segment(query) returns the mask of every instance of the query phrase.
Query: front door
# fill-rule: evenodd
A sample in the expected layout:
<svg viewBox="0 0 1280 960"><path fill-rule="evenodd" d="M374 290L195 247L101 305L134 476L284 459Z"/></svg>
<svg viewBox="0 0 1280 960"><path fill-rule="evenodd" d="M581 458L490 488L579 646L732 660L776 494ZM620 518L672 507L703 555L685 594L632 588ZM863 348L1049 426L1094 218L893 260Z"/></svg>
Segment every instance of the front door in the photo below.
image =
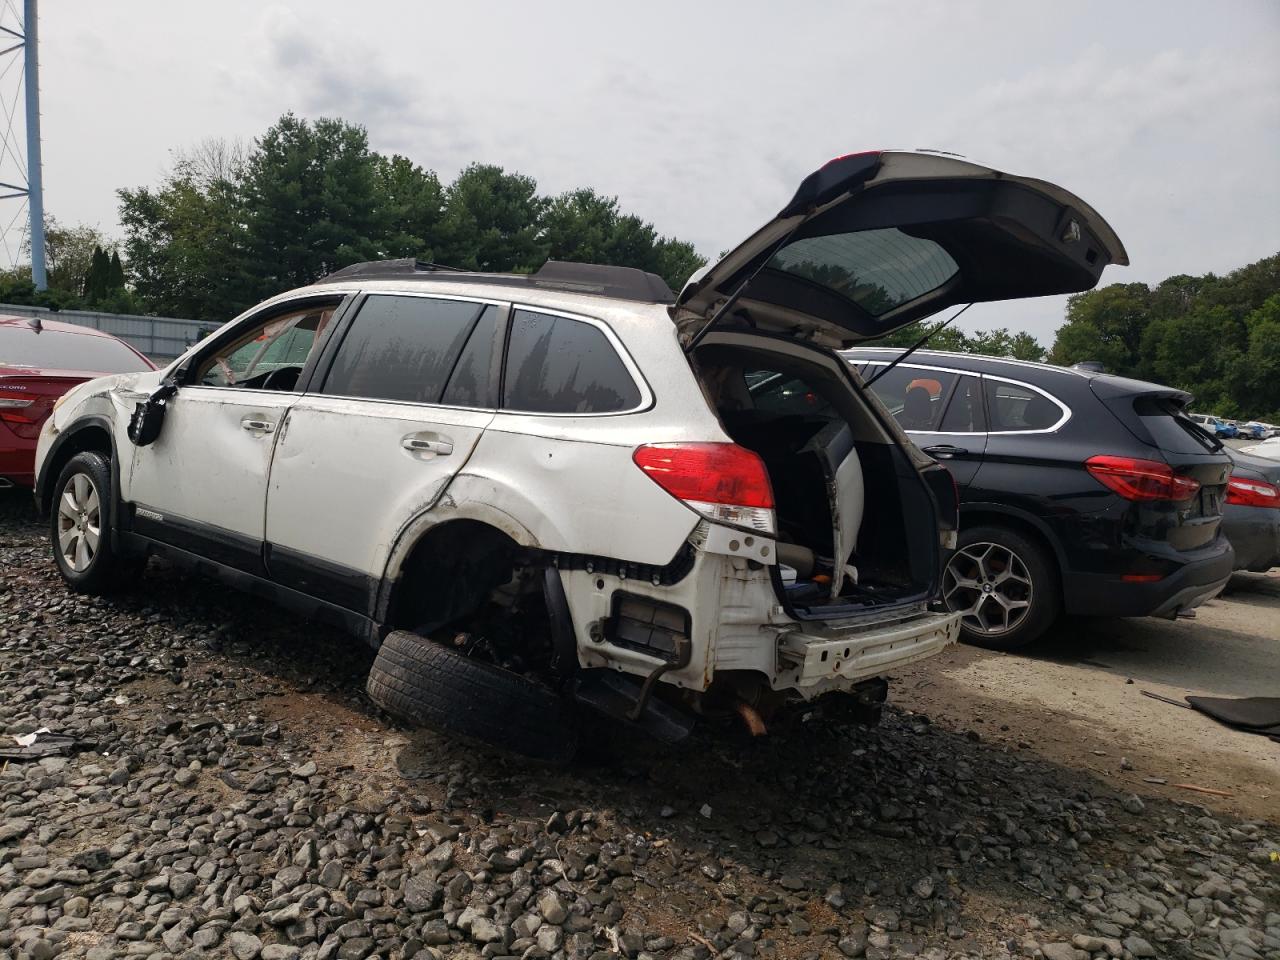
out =
<svg viewBox="0 0 1280 960"><path fill-rule="evenodd" d="M122 475L122 498L133 505L133 528L137 533L248 572L261 574L266 490L272 453L287 411L301 396L292 391L312 349L341 297L297 307L275 308L266 317L252 318L220 335L184 367L177 392L170 398L160 436L150 446L132 447L132 457Z"/></svg>
<svg viewBox="0 0 1280 960"><path fill-rule="evenodd" d="M404 525L436 502L453 476L462 468L494 414L507 310L499 305L479 301L403 294L370 294L336 336L340 338L328 370L288 412L287 425L276 444L266 502L267 567L272 578L283 585L368 615L389 554Z"/></svg>

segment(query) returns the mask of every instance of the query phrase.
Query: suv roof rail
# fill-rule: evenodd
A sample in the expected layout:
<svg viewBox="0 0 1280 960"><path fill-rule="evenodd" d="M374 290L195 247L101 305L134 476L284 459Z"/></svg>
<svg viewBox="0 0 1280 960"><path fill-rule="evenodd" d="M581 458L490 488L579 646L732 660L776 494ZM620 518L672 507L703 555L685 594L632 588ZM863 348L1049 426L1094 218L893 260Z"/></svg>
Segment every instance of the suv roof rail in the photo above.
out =
<svg viewBox="0 0 1280 960"><path fill-rule="evenodd" d="M355 263L325 276L320 283L356 279L435 280L536 287L607 296L619 299L664 303L674 302L675 295L664 279L656 274L631 267L548 260L537 272L530 274L470 272L462 269L410 258Z"/></svg>
<svg viewBox="0 0 1280 960"><path fill-rule="evenodd" d="M462 268L439 264L414 258L401 258L355 263L327 274L322 280L345 279L354 277L395 276L425 272L429 273L438 271L453 272L462 272Z"/></svg>

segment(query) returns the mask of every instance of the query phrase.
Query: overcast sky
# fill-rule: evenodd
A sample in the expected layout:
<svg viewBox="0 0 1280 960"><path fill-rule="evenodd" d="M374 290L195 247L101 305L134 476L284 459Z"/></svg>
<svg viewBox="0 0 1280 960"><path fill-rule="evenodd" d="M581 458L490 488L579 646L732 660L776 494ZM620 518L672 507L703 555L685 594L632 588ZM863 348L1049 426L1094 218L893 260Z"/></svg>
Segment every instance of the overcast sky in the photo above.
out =
<svg viewBox="0 0 1280 960"><path fill-rule="evenodd" d="M491 162L534 176L545 193L585 185L619 197L623 206L714 258L776 212L803 176L834 155L875 147L929 147L954 151L1013 172L1054 180L1084 197L1108 219L1126 243L1133 266L1106 270L1102 282L1157 281L1173 273L1223 272L1280 250L1280 2L1028 2L664 3L568 3L452 3L313 0L303 3L44 0L40 25L46 208L64 222L88 222L118 236L115 189L158 182L173 149L209 136L253 138L287 109L307 117L336 116L366 125L374 149L403 152L447 180L469 161ZM974 307L963 320L968 328L1008 325L1049 341L1063 314L1063 298Z"/></svg>

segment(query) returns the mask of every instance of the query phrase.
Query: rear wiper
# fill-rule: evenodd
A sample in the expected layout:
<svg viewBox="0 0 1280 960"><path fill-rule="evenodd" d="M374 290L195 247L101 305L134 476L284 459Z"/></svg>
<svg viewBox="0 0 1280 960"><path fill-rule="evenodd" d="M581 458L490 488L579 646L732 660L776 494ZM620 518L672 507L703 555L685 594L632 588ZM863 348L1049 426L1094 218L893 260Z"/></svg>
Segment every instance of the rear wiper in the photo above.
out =
<svg viewBox="0 0 1280 960"><path fill-rule="evenodd" d="M929 340L970 308L974 304L968 303L946 320L939 324L927 333L908 349L884 367L870 379L865 382L865 386L869 388L878 380L907 358Z"/></svg>

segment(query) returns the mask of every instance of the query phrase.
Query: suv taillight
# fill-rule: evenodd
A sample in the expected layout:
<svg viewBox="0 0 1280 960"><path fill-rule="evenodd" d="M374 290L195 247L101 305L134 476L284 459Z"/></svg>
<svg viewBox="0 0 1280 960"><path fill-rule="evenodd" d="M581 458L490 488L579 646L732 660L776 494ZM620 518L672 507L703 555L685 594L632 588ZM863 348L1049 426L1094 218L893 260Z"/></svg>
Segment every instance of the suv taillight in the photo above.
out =
<svg viewBox="0 0 1280 960"><path fill-rule="evenodd" d="M633 452L633 461L651 479L667 492L710 520L773 535L775 529L773 492L765 465L758 455L736 444L687 442L642 445Z"/></svg>
<svg viewBox="0 0 1280 960"><path fill-rule="evenodd" d="M1125 499L1133 501L1179 501L1191 498L1200 488L1200 483L1194 479L1176 474L1168 464L1155 461L1117 456L1099 455L1089 458L1085 463L1086 470L1098 481Z"/></svg>
<svg viewBox="0 0 1280 960"><path fill-rule="evenodd" d="M1266 482L1233 477L1229 481L1225 503L1248 506L1280 508L1280 487Z"/></svg>

